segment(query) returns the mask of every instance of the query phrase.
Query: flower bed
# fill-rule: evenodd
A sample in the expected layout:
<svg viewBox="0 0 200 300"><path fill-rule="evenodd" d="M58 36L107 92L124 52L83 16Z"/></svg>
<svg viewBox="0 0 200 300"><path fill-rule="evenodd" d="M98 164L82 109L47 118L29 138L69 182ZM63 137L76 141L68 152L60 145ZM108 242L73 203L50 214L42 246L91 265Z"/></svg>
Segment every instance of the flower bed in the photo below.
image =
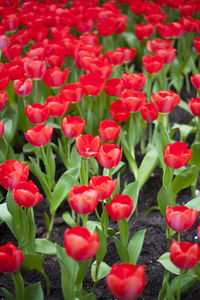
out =
<svg viewBox="0 0 200 300"><path fill-rule="evenodd" d="M0 46L2 50L0 80L1 137L0 144L0 181L1 185L0 224L1 239L0 256L0 296L8 300L47 299L143 299L199 299L199 288L200 228L197 224L200 205L198 174L200 166L199 155L200 146L199 107L200 103L199 46L200 23L199 18L200 5L199 1L117 1L73 1L41 1L4 1L1 7Z"/></svg>

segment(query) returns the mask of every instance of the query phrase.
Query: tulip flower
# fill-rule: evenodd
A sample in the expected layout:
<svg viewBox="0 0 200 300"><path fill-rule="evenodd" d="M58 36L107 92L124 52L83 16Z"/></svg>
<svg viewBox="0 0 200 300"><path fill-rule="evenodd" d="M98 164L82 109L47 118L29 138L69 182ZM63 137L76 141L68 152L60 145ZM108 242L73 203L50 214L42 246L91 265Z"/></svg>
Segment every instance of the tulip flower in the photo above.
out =
<svg viewBox="0 0 200 300"><path fill-rule="evenodd" d="M111 96L120 96L121 93L124 89L124 83L122 79L117 78L113 78L113 79L108 80L106 83L104 88L106 93Z"/></svg>
<svg viewBox="0 0 200 300"><path fill-rule="evenodd" d="M155 12L157 13L153 13L149 14L143 18L146 20L146 21L154 25L156 25L160 23L163 23L165 20L167 15L165 14L167 13L161 12Z"/></svg>
<svg viewBox="0 0 200 300"><path fill-rule="evenodd" d="M120 149L117 145L113 144L103 144L100 149L97 155L97 160L101 166L105 167L103 168L111 169L115 167L119 164L120 161L122 156L122 149Z"/></svg>
<svg viewBox="0 0 200 300"><path fill-rule="evenodd" d="M118 49L118 50L109 51L105 53L102 57L102 59L114 65L121 65L124 61L125 53L122 51Z"/></svg>
<svg viewBox="0 0 200 300"><path fill-rule="evenodd" d="M20 96L24 97L28 95L32 92L33 84L31 79L29 78L24 78L26 77L18 79L17 79L13 81L13 87L16 94Z"/></svg>
<svg viewBox="0 0 200 300"><path fill-rule="evenodd" d="M23 77L24 77L24 66L23 62L19 59L16 59L11 62L7 64L6 65L9 75L10 80L14 80L19 79Z"/></svg>
<svg viewBox="0 0 200 300"><path fill-rule="evenodd" d="M16 203L20 206L28 208L31 207L35 206L37 204L42 201L43 197L39 192L39 191L36 185L31 181L27 181L29 182L20 182L13 190L13 198Z"/></svg>
<svg viewBox="0 0 200 300"><path fill-rule="evenodd" d="M173 240L170 249L170 258L172 262L173 262L175 266L181 269L187 270L193 268L198 262L200 258L200 248L197 243L182 242L178 243L177 241Z"/></svg>
<svg viewBox="0 0 200 300"><path fill-rule="evenodd" d="M160 113L167 113L173 110L181 101L180 97L175 92L171 91L161 91L157 93L153 93L151 97L151 101L153 104L156 110Z"/></svg>
<svg viewBox="0 0 200 300"><path fill-rule="evenodd" d="M191 111L193 114L194 115L200 117L200 97L196 97L198 98L191 98L189 102L188 101L188 106Z"/></svg>
<svg viewBox="0 0 200 300"><path fill-rule="evenodd" d="M63 93L67 100L68 101L74 103L79 102L83 96L84 92L83 93L83 88L81 87L79 83L73 82L75 83L68 84L63 87L61 91L62 95Z"/></svg>
<svg viewBox="0 0 200 300"><path fill-rule="evenodd" d="M124 83L124 87L127 89L131 89L137 91L138 91L142 90L145 84L146 80L146 76L142 73L125 73L122 78Z"/></svg>
<svg viewBox="0 0 200 300"><path fill-rule="evenodd" d="M2 51L3 54L8 61L11 61L15 59L16 58L20 57L22 50L22 46L18 44L14 44L16 45L10 45L6 47L3 48Z"/></svg>
<svg viewBox="0 0 200 300"><path fill-rule="evenodd" d="M2 111L5 107L8 100L8 96L6 91L4 92L0 92L0 111Z"/></svg>
<svg viewBox="0 0 200 300"><path fill-rule="evenodd" d="M67 254L69 256L75 260L78 261L84 261L89 259L93 257L96 253L99 247L99 240L98 235L95 231L92 235L86 228L78 226L66 230L64 234L64 247Z"/></svg>
<svg viewBox="0 0 200 300"><path fill-rule="evenodd" d="M128 109L131 112L138 112L145 103L146 101L146 96L143 92L139 91L136 91L128 89L127 90L121 93L121 95L120 99Z"/></svg>
<svg viewBox="0 0 200 300"><path fill-rule="evenodd" d="M145 274L145 269L143 265L142 265L138 267L136 265L127 263L124 263L119 265L115 264L112 267L110 272L106 278L106 283L111 293L116 297L121 300L133 300L137 298L143 292L145 285L146 281Z"/></svg>
<svg viewBox="0 0 200 300"><path fill-rule="evenodd" d="M9 75L5 67L0 66L0 92L1 92L7 88L9 81L10 80Z"/></svg>
<svg viewBox="0 0 200 300"><path fill-rule="evenodd" d="M49 97L45 100L45 105L49 108L50 112L50 116L51 115L55 117L60 117L64 115L67 111L69 109L70 103L66 98L64 94L59 94L55 96L51 96Z"/></svg>
<svg viewBox="0 0 200 300"><path fill-rule="evenodd" d="M29 77L32 79L37 80L41 79L44 75L46 70L46 66L45 61L36 60L32 60L30 59L24 63L24 68L27 75Z"/></svg>
<svg viewBox="0 0 200 300"><path fill-rule="evenodd" d="M34 103L30 105L27 105L25 111L25 112L30 122L35 123L33 124L38 124L43 123L47 121L50 115L50 110L47 105L43 105L39 103Z"/></svg>
<svg viewBox="0 0 200 300"><path fill-rule="evenodd" d="M142 60L143 66L146 71L146 72L150 73L150 74L159 72L162 68L163 66L163 62L162 58L158 56L159 55L154 56L150 54L149 54L145 56L143 56Z"/></svg>
<svg viewBox="0 0 200 300"><path fill-rule="evenodd" d="M104 200L109 198L113 192L116 186L117 182L117 180L116 179L112 180L109 176L104 176L96 177L98 176L94 176L90 179L89 183L89 187L90 186L94 188L98 191L98 196L99 200Z"/></svg>
<svg viewBox="0 0 200 300"><path fill-rule="evenodd" d="M166 147L164 153L164 161L166 165L173 169L177 169L182 167L188 163L192 154L192 150L187 148L187 145L183 142L177 142L173 144L169 143Z"/></svg>
<svg viewBox="0 0 200 300"><path fill-rule="evenodd" d="M131 62L134 58L136 54L136 50L135 48L129 49L131 48L122 47L120 48L116 48L116 50L119 50L123 52L124 54L123 62L126 63L127 63Z"/></svg>
<svg viewBox="0 0 200 300"><path fill-rule="evenodd" d="M0 165L0 182L2 186L6 189L10 188L12 191L16 186L17 184L21 182L25 182L28 180L29 170L29 166L27 165L23 162L19 162L15 160L8 160L6 161Z"/></svg>
<svg viewBox="0 0 200 300"><path fill-rule="evenodd" d="M166 218L166 221L170 228L171 228L177 232L181 232L189 230L194 224L195 223L198 216L198 211L194 209L190 209L185 206L177 206L173 207L167 206L165 218Z"/></svg>
<svg viewBox="0 0 200 300"><path fill-rule="evenodd" d="M89 214L93 212L97 206L98 202L98 194L97 190L90 186L85 185L79 186L75 185L69 192L69 204L74 211L79 214Z"/></svg>
<svg viewBox="0 0 200 300"><path fill-rule="evenodd" d="M10 273L15 272L19 269L22 264L24 260L24 256L22 251L17 249L14 244L13 244L10 242L0 247L0 273Z"/></svg>
<svg viewBox="0 0 200 300"><path fill-rule="evenodd" d="M134 26L135 32L135 34L138 40L144 41L145 40L151 36L152 36L155 30L155 26L153 24L149 23L145 24L147 23L143 23L141 24L137 24Z"/></svg>
<svg viewBox="0 0 200 300"><path fill-rule="evenodd" d="M155 51L162 50L166 50L171 48L172 46L172 41L168 40L165 40L158 38L151 40L147 42L147 47L148 51L155 53L157 52Z"/></svg>
<svg viewBox="0 0 200 300"><path fill-rule="evenodd" d="M66 68L64 71L62 71L57 67L52 68L54 69L49 69L44 73L43 80L46 85L52 88L58 88L62 86L65 82L68 76L69 72L70 71Z"/></svg>
<svg viewBox="0 0 200 300"><path fill-rule="evenodd" d="M73 116L67 115L63 120L61 124L61 127L63 132L66 137L71 139L74 138L78 137L83 131L85 126L85 121L79 117L77 116Z"/></svg>
<svg viewBox="0 0 200 300"><path fill-rule="evenodd" d="M160 57L161 57L165 65L166 64L170 64L174 61L176 54L176 49L171 48L169 49L161 49L156 51L156 54Z"/></svg>
<svg viewBox="0 0 200 300"><path fill-rule="evenodd" d="M50 127L46 126L48 125L41 124L31 128L29 128L25 134L25 136L28 142L33 145L39 147L45 146L50 140L52 136L53 132L53 125Z"/></svg>
<svg viewBox="0 0 200 300"><path fill-rule="evenodd" d="M200 89L200 74L195 74L197 75L192 75L190 78L193 85L196 89Z"/></svg>
<svg viewBox="0 0 200 300"><path fill-rule="evenodd" d="M142 119L146 120L148 122L152 122L157 119L158 115L158 113L153 104L151 103L148 103L144 104L141 108L140 112L141 112Z"/></svg>
<svg viewBox="0 0 200 300"><path fill-rule="evenodd" d="M197 230L197 234L200 241L200 225L198 225Z"/></svg>
<svg viewBox="0 0 200 300"><path fill-rule="evenodd" d="M101 145L101 141L99 136L97 136L95 137L89 134L84 134L86 135L78 136L76 139L76 144L77 152L82 156L86 158L95 157L99 151Z"/></svg>
<svg viewBox="0 0 200 300"><path fill-rule="evenodd" d="M83 65L84 69L90 71L88 72L93 72L98 71L102 74L100 75L104 80L110 77L111 74L113 69L113 65L106 62L104 62L99 59L95 58L91 58L86 56L81 59L81 64Z"/></svg>
<svg viewBox="0 0 200 300"><path fill-rule="evenodd" d="M0 122L0 137L3 136L4 132L4 124L1 120Z"/></svg>
<svg viewBox="0 0 200 300"><path fill-rule="evenodd" d="M100 72L98 71L94 71L96 72L92 72L85 75L80 76L79 81L80 85L83 89L85 93L86 94L91 96L95 96L101 93L101 92L104 87L104 79L100 76Z"/></svg>
<svg viewBox="0 0 200 300"><path fill-rule="evenodd" d="M100 122L99 128L98 133L99 131L99 136L106 142L112 142L116 140L119 135L121 129L121 125L120 127L115 121L106 120L104 120Z"/></svg>
<svg viewBox="0 0 200 300"><path fill-rule="evenodd" d="M120 195L118 194L114 196L115 197L111 200L110 204L105 204L105 208L108 213L112 219L116 221L125 219L129 218L133 210L133 199L131 198L127 195Z"/></svg>
<svg viewBox="0 0 200 300"><path fill-rule="evenodd" d="M195 39L194 38L193 44L194 42L194 47L196 51L196 52L200 54L200 37L199 37Z"/></svg>
<svg viewBox="0 0 200 300"><path fill-rule="evenodd" d="M121 100L117 100L119 101L112 102L110 106L110 114L113 120L117 122L125 122L129 116L130 115L130 111L129 110Z"/></svg>
<svg viewBox="0 0 200 300"><path fill-rule="evenodd" d="M158 33L163 37L168 39L177 37L181 37L183 35L184 31L183 27L180 23L176 22L172 22L170 23L166 23L165 25L159 24L157 26Z"/></svg>

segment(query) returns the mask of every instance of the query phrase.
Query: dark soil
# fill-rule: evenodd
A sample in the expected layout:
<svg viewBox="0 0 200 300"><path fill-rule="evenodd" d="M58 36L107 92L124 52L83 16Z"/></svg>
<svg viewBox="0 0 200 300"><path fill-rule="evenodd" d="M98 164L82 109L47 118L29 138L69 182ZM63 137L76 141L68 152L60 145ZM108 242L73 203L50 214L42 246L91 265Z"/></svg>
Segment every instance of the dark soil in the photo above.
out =
<svg viewBox="0 0 200 300"><path fill-rule="evenodd" d="M161 264L156 261L163 253L168 252L167 245L167 241L165 235L166 228L165 221L159 211L152 211L146 216L144 216L145 211L151 207L157 205L157 194L162 185L160 168L156 168L151 177L141 190L139 197L139 215L137 218L134 213L129 222L130 228L130 236L142 229L146 229L146 233L142 251L138 261L138 265L144 264L146 273L147 283L144 291L138 300L154 300L158 299L158 295L161 288L164 269ZM56 258L50 256L45 258L44 264L44 268L49 277L51 285L51 294L47 297L44 279L40 273L36 271L31 271L22 270L22 275L27 285L41 280L45 295L45 300L59 300L63 299L61 287L60 268ZM51 236L51 241L63 245L64 232L67 226L62 218L63 212L69 209L67 202L64 202L57 212L55 223ZM46 229L44 223L44 211L49 211L44 200L34 208L36 224L37 224L37 237L41 238L46 236ZM108 250L104 261L110 266L115 263L120 263L119 257L112 237L108 237ZM101 279L98 283L95 293L98 300L115 299L108 291L105 283L105 279ZM0 237L1 235L0 246L11 240L16 245L18 244L5 224L0 225ZM182 295L181 299L188 300L200 300L200 282L193 289L188 291ZM182 123L188 122L190 115L176 107L173 117ZM191 242L195 242L197 223L192 229L185 233L181 234L182 240ZM184 204L191 199L190 188L179 193L176 201L180 204ZM4 287L10 290L12 285L9 274L4 275L0 275L0 287ZM121 177L121 184L123 188L124 182L131 183L134 179L127 166L126 170ZM89 273L84 282L84 289L90 292L93 284ZM116 222L110 220L110 227L117 228ZM58 168L60 175L62 172L61 168ZM141 156L138 155L138 160L141 160ZM196 187L200 189L200 183ZM3 299L1 295L0 292L0 299Z"/></svg>

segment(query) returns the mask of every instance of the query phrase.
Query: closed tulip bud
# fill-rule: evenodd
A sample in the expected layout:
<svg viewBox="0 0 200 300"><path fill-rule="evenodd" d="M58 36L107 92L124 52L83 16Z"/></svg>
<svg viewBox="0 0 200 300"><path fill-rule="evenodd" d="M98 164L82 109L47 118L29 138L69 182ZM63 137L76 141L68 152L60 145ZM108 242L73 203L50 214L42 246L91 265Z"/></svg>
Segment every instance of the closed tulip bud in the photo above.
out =
<svg viewBox="0 0 200 300"><path fill-rule="evenodd" d="M131 112L138 112L145 103L146 101L146 96L143 92L139 91L136 91L127 89L127 90L121 93L121 95L120 99L128 109Z"/></svg>
<svg viewBox="0 0 200 300"><path fill-rule="evenodd" d="M171 91L161 91L157 93L153 93L151 97L151 101L153 104L156 110L160 113L167 113L173 110L179 104L181 100L179 96L175 92Z"/></svg>
<svg viewBox="0 0 200 300"><path fill-rule="evenodd" d="M13 190L13 198L16 203L20 206L28 208L35 206L37 204L42 201L43 197L39 192L39 191L36 185L31 181L27 181L29 182L20 182Z"/></svg>
<svg viewBox="0 0 200 300"><path fill-rule="evenodd" d="M190 78L193 85L196 89L200 89L200 74L195 74L197 75L192 75Z"/></svg>
<svg viewBox="0 0 200 300"><path fill-rule="evenodd" d="M25 182L28 180L29 170L29 166L27 165L23 162L19 162L15 160L8 160L6 161L0 165L0 182L2 186L6 189L10 188L12 191L16 186L17 184L21 182Z"/></svg>
<svg viewBox="0 0 200 300"><path fill-rule="evenodd" d="M145 287L146 280L145 275L145 270L143 265L142 265L138 267L136 265L127 263L124 263L119 265L115 264L112 267L110 272L106 278L106 283L111 293L116 297L121 300L133 300L139 297L140 295L143 291Z"/></svg>
<svg viewBox="0 0 200 300"><path fill-rule="evenodd" d="M45 146L50 140L52 136L53 132L53 125L50 127L46 126L48 125L41 124L31 128L29 128L25 134L25 136L28 142L33 145L39 147Z"/></svg>
<svg viewBox="0 0 200 300"><path fill-rule="evenodd" d="M198 216L198 211L194 209L190 209L185 206L177 206L173 207L167 206L165 218L166 218L166 221L170 228L171 228L177 232L181 232L189 230L194 224L195 223Z"/></svg>
<svg viewBox="0 0 200 300"><path fill-rule="evenodd" d="M142 119L146 120L148 122L152 122L157 119L158 115L158 113L153 104L151 103L148 103L144 104L141 108L140 112L141 112Z"/></svg>
<svg viewBox="0 0 200 300"><path fill-rule="evenodd" d="M170 258L174 265L179 268L187 270L192 268L198 263L200 256L200 248L197 243L182 242L178 243L177 241L173 240L170 249Z"/></svg>
<svg viewBox="0 0 200 300"><path fill-rule="evenodd" d="M54 69L50 69L46 70L46 71L43 77L43 80L45 84L52 88L58 88L62 86L65 82L69 74L69 70L67 69L66 69L63 71L56 67L52 68Z"/></svg>
<svg viewBox="0 0 200 300"><path fill-rule="evenodd" d="M117 180L116 179L112 180L109 176L104 176L96 177L98 176L94 176L90 179L89 183L89 187L90 186L94 188L98 191L98 196L99 200L104 200L109 198L113 192L116 186L117 182Z"/></svg>
<svg viewBox="0 0 200 300"><path fill-rule="evenodd" d="M0 111L2 111L5 107L8 100L8 97L7 92L0 92Z"/></svg>
<svg viewBox="0 0 200 300"><path fill-rule="evenodd" d="M63 120L61 124L61 127L63 132L66 137L72 139L77 137L83 132L85 125L85 121L81 119L81 118L77 116L73 116L67 115Z"/></svg>
<svg viewBox="0 0 200 300"><path fill-rule="evenodd" d="M78 261L84 261L89 259L93 257L96 253L99 247L99 240L97 232L95 232L92 234L84 227L76 226L74 227L66 230L64 236L64 247L67 254L69 256L75 260Z"/></svg>
<svg viewBox="0 0 200 300"><path fill-rule="evenodd" d="M39 103L34 103L30 105L27 105L25 111L25 112L30 122L35 123L33 124L38 124L43 123L47 121L50 115L50 109L45 105L43 105Z"/></svg>
<svg viewBox="0 0 200 300"><path fill-rule="evenodd" d="M115 101L111 103L110 108L110 114L112 119L117 122L125 122L129 116L130 115L130 111L129 110L121 100L117 101Z"/></svg>
<svg viewBox="0 0 200 300"><path fill-rule="evenodd" d="M162 58L158 56L159 55L154 56L150 54L149 54L145 56L143 56L142 60L143 66L146 71L146 72L150 73L150 74L159 72L162 68L163 66L163 62Z"/></svg>
<svg viewBox="0 0 200 300"><path fill-rule="evenodd" d="M133 210L133 199L131 198L127 195L120 195L118 194L114 196L115 197L111 200L110 204L105 204L105 208L108 213L112 219L116 221L125 219L129 218Z"/></svg>
<svg viewBox="0 0 200 300"><path fill-rule="evenodd" d="M97 159L100 165L104 167L105 168L110 169L116 167L119 163L122 157L122 149L120 149L117 145L113 144L103 144L100 149L97 155Z"/></svg>
<svg viewBox="0 0 200 300"><path fill-rule="evenodd" d="M173 169L177 169L182 167L188 163L192 154L192 149L188 149L186 144L182 142L177 142L173 144L169 143L166 147L164 153L164 161L166 165Z"/></svg>
<svg viewBox="0 0 200 300"><path fill-rule="evenodd" d="M13 87L16 94L20 96L24 97L28 95L32 92L33 84L31 79L29 78L25 78L25 77L23 78L14 80L13 83Z"/></svg>
<svg viewBox="0 0 200 300"><path fill-rule="evenodd" d="M95 136L95 137L89 134L84 134L86 135L78 136L76 139L76 146L78 154L86 158L95 157L96 157L99 151L101 145L101 141L99 136Z"/></svg>
<svg viewBox="0 0 200 300"><path fill-rule="evenodd" d="M69 204L74 211L79 214L89 214L93 212L96 208L98 203L98 194L97 190L90 186L82 185L84 186L79 186L75 185L69 192Z"/></svg>
<svg viewBox="0 0 200 300"><path fill-rule="evenodd" d="M111 96L115 96L117 97L121 95L121 93L124 89L124 83L122 79L117 78L113 78L113 79L108 80L106 83L104 88L107 94Z"/></svg>
<svg viewBox="0 0 200 300"><path fill-rule="evenodd" d="M106 142L111 142L115 141L118 137L121 129L121 125L120 127L115 121L106 120L104 120L100 122L99 128L98 133L99 131L99 136Z"/></svg>
<svg viewBox="0 0 200 300"><path fill-rule="evenodd" d="M19 269L22 264L24 260L24 256L22 251L18 250L15 246L15 245L10 242L0 247L0 273L10 273L15 272Z"/></svg>

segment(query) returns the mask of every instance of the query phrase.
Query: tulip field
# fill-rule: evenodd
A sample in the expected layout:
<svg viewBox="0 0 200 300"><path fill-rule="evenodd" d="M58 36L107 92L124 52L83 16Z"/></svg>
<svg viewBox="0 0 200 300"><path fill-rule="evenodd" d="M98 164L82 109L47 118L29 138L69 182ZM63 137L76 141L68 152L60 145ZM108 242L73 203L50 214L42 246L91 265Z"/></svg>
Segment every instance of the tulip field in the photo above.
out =
<svg viewBox="0 0 200 300"><path fill-rule="evenodd" d="M104 300L108 299L133 300L200 300L200 181L199 177L200 165L200 0L0 0L0 300Z"/></svg>

